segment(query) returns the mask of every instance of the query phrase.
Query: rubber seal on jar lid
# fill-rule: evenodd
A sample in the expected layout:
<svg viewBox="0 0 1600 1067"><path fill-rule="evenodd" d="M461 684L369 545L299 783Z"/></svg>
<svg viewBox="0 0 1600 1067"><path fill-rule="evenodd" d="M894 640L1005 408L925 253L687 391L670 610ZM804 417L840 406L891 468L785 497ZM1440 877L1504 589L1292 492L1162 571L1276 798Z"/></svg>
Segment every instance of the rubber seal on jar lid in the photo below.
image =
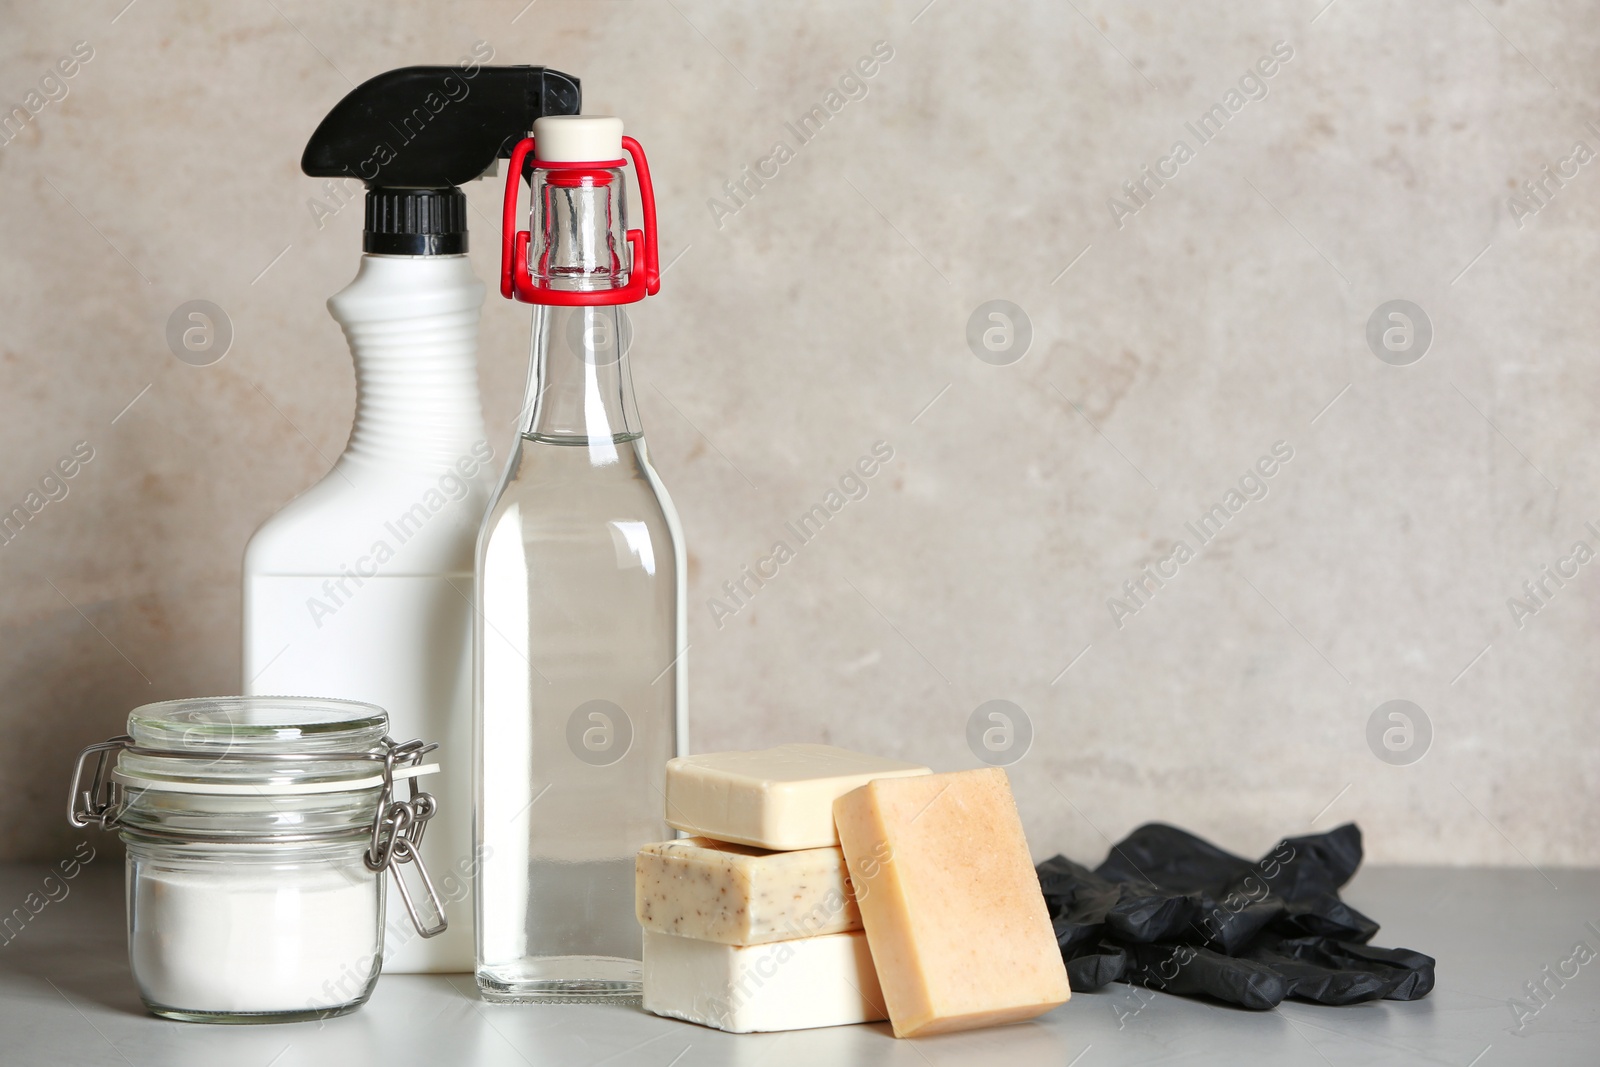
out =
<svg viewBox="0 0 1600 1067"><path fill-rule="evenodd" d="M235 783L215 781L181 781L141 775L119 766L110 776L133 790L209 795L280 796L321 794L379 788L385 780L380 772L364 778L343 778L335 780L312 782ZM392 773L392 780L399 781L436 773L442 768L437 764L425 764L420 766L397 768Z"/></svg>

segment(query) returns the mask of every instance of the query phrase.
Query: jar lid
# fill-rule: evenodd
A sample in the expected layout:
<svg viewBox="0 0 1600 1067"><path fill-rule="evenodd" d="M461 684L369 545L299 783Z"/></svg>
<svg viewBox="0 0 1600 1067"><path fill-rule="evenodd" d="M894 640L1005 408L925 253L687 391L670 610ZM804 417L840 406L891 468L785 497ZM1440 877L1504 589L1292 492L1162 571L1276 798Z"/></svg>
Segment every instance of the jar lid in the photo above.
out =
<svg viewBox="0 0 1600 1067"><path fill-rule="evenodd" d="M370 703L314 697L232 696L170 700L140 706L128 714L128 731L136 745L144 748L196 753L346 751L374 749L389 728L385 711Z"/></svg>
<svg viewBox="0 0 1600 1067"><path fill-rule="evenodd" d="M254 696L182 699L143 705L129 714L128 727L132 744L120 753L113 776L131 789L214 795L284 796L372 789L383 784L382 756L388 724L386 712L372 704L327 698ZM414 765L394 770L395 779L436 771L437 765Z"/></svg>
<svg viewBox="0 0 1600 1067"><path fill-rule="evenodd" d="M128 717L129 734L84 751L74 781L72 819L78 826L90 821L152 833L225 840L335 834L370 826L392 794L394 782L438 770L437 764L422 764L422 755L434 746L418 741L399 746L387 737L388 715L374 704L321 698L248 696L169 700L136 708ZM99 764L88 792L81 789L87 759L98 751Z"/></svg>

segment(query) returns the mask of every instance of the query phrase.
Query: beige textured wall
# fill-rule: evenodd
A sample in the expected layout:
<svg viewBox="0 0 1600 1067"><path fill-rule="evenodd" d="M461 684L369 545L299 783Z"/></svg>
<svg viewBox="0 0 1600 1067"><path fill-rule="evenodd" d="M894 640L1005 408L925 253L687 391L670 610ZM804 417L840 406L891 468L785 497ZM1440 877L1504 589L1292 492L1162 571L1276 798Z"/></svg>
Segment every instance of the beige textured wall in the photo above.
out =
<svg viewBox="0 0 1600 1067"><path fill-rule="evenodd" d="M1571 159L1576 141L1600 150L1600 21L1587 4L1546 0L1008 4L963 0L734 4L698 0L192 4L98 0L88 4L0 4L0 105L18 106L79 40L94 52L0 151L0 505L19 503L80 440L94 456L0 554L0 856L53 856L70 846L61 811L69 756L146 700L236 690L240 551L252 528L325 470L349 432L354 381L343 341L322 303L355 273L360 204L316 226L297 159L315 122L352 84L394 65L454 61L487 40L498 62L545 62L582 76L589 110L620 113L652 153L669 271L662 295L636 310L638 403L690 540L691 712L699 750L814 738L953 767L975 766L966 724L984 701L1011 700L1032 721L1032 749L1010 767L1034 850L1092 859L1141 820L1170 819L1252 855L1283 835L1358 819L1374 860L1549 865L1599 863L1600 564L1590 564L1519 621L1506 602L1580 540L1600 549L1600 471L1595 454L1599 164ZM895 458L720 628L708 602L881 439ZM525 372L528 311L493 297L486 307L480 372L501 455ZM191 298L217 302L235 331L227 358L203 368L178 361L163 336L169 313ZM966 337L973 311L997 298L1023 308L1033 333L1024 357L1000 366L977 358ZM1365 338L1369 316L1396 298L1421 306L1434 334L1420 362L1380 361ZM1425 759L1391 765L1367 741L1374 710L1395 698L1415 702L1432 726ZM1281 441L1294 453L1206 546L1186 529ZM891 56L807 145L786 130L879 43ZM1182 539L1196 553L1134 614L1106 603ZM722 187L782 141L794 156L737 211ZM472 187L478 274L493 275L497 186ZM1139 205L1120 189L1146 164L1178 173ZM1507 201L1546 164L1570 175L1521 209ZM1293 55L1266 78L1227 96L1278 41ZM1227 126L1205 145L1184 126L1221 102ZM1181 139L1194 158L1162 164Z"/></svg>

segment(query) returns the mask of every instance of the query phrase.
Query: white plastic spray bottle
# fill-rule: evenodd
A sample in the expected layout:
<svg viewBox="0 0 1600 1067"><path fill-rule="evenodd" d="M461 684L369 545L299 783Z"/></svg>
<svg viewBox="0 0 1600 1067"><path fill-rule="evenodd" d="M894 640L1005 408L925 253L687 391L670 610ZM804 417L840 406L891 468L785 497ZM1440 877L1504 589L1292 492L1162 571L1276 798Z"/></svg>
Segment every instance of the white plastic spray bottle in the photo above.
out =
<svg viewBox="0 0 1600 1067"><path fill-rule="evenodd" d="M393 736L438 741L442 771L428 786L440 804L421 848L450 922L446 933L424 941L400 914L387 928L384 969L391 972L470 972L474 965L472 884L479 863L472 844L472 641L474 544L500 465L486 438L477 383L476 339L485 288L467 260L467 206L460 184L492 173L542 114L576 114L581 99L576 79L544 67L410 67L381 74L356 88L325 117L305 149L301 169L312 177L354 178L367 183L365 249L356 279L327 303L349 340L356 368L357 404L350 441L327 475L266 521L253 535L244 556L243 693L355 698L387 710Z"/></svg>

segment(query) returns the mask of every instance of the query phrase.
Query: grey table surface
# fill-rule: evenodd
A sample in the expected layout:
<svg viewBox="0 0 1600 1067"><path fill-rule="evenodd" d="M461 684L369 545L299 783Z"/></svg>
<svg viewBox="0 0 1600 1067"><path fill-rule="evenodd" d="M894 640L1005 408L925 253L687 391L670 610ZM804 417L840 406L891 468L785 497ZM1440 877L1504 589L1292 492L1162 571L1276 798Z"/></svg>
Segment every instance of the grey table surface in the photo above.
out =
<svg viewBox="0 0 1600 1067"><path fill-rule="evenodd" d="M1600 956L1586 963L1568 962L1600 952L1600 870L1371 868L1359 872L1345 898L1384 925L1375 942L1422 950L1438 958L1436 990L1425 999L1334 1008L1291 1002L1263 1014L1116 985L1097 994L1083 993L1035 1022L912 1041L896 1041L884 1024L757 1035L732 1035L650 1015L633 1006L486 1005L469 975L384 976L369 1004L350 1016L318 1023L241 1026L196 1025L160 1020L143 1012L127 967L120 862L108 855L93 862L19 929L15 921L0 949L0 1064L276 1067L303 1065L432 1064L688 1067L696 1065L953 1067L996 1064L1089 1067L1136 1064L1360 1064L1537 1065L1600 1064ZM0 865L0 913L40 892L48 866ZM1544 999L1533 999L1526 984L1544 981ZM1520 1023L1512 1001L1524 1004Z"/></svg>

